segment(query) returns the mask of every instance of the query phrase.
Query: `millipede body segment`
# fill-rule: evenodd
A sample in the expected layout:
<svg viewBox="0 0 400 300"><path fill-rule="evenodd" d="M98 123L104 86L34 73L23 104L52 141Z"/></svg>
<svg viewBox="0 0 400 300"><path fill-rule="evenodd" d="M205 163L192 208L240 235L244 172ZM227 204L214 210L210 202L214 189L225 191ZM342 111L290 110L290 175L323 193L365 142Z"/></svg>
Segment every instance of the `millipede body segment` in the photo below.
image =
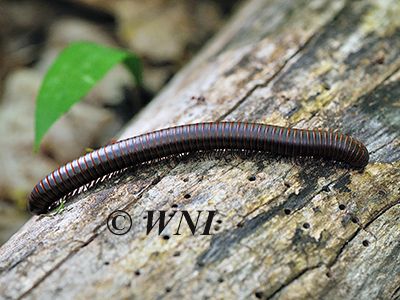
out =
<svg viewBox="0 0 400 300"><path fill-rule="evenodd" d="M345 162L357 168L365 167L369 160L369 155L365 146L360 142L352 137L334 132L290 128L258 123L232 122L209 122L177 126L151 132L116 142L89 153L70 162L48 175L35 186L29 197L29 209L31 213L36 214L46 213L52 204L80 187L113 172L142 163L176 154L206 150L229 149L239 149L259 151L265 151L275 154L294 156L311 156L332 159Z"/></svg>

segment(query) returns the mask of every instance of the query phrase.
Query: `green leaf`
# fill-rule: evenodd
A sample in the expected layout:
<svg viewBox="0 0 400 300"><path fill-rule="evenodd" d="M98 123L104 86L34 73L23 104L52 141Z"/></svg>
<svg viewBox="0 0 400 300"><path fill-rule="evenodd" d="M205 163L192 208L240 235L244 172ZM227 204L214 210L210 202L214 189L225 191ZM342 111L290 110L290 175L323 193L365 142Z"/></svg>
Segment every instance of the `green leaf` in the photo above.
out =
<svg viewBox="0 0 400 300"><path fill-rule="evenodd" d="M54 122L61 116L66 113L71 106L80 100L102 79L109 70L117 64L122 62L133 75L138 86L143 87L142 71L140 60L136 55L129 52L106 47L102 45L87 42L77 42L72 44L62 51L48 71L44 79L38 96L36 109L35 122L35 129L34 152L36 152L44 136Z"/></svg>

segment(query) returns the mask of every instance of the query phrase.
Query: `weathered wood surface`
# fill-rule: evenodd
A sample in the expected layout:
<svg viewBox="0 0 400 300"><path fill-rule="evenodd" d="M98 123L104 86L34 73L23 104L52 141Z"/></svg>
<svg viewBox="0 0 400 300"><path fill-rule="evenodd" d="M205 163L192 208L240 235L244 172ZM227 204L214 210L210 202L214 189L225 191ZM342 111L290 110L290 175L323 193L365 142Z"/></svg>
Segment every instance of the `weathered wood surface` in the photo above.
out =
<svg viewBox="0 0 400 300"><path fill-rule="evenodd" d="M327 129L350 134L365 143L372 159L364 171L353 170L344 165L320 160L276 157L266 154L217 154L162 161L125 172L74 198L64 213L53 218L34 217L0 249L0 297L7 299L97 299L101 298L170 299L393 299L400 297L400 162L400 2L393 0L357 1L253 0L242 7L229 25L214 40L130 125L123 136L137 134L171 125L202 121L228 120L255 121L306 128ZM179 236L175 234L179 219L174 217L160 237L155 230L146 236L146 210L188 210L195 219L197 210L217 210L210 236L202 235L205 224L204 216L200 218L200 227L194 236L183 224ZM107 216L116 209L123 209L133 218L133 228L123 236L113 235L106 227ZM205 97L205 102L190 99L200 95Z"/></svg>

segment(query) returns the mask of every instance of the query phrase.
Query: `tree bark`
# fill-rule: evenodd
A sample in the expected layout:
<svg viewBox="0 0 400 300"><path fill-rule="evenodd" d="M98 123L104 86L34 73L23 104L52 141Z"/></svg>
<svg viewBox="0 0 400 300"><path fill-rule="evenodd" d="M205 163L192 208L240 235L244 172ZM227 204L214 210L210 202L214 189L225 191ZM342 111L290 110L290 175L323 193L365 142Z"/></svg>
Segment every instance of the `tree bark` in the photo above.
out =
<svg viewBox="0 0 400 300"><path fill-rule="evenodd" d="M336 131L351 135L365 143L370 153L370 162L362 171L351 169L345 164L318 159L275 156L264 153L217 152L176 157L133 168L96 184L88 190L71 198L64 213L53 217L34 217L0 249L0 294L5 299L97 299L101 298L176 299L393 299L400 297L400 162L400 3L396 1L252 0L243 5L227 27L136 117L121 136L126 137L172 125L221 120L271 123L276 125ZM115 235L108 230L107 219L114 210L124 210L132 217L133 226L126 235ZM176 214L159 236L157 226L147 235L148 210L166 210L166 219L175 210ZM184 218L179 226L182 211L188 211L194 223L202 210L194 236ZM209 235L201 235L206 230L208 211L217 211Z"/></svg>

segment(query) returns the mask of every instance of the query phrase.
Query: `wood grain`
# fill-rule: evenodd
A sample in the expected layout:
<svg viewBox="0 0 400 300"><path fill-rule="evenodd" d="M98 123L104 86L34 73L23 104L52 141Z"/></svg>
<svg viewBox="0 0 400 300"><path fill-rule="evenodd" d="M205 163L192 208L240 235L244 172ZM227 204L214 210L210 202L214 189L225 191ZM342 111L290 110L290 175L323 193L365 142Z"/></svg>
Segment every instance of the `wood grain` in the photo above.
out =
<svg viewBox="0 0 400 300"><path fill-rule="evenodd" d="M206 121L245 121L344 132L364 142L370 152L370 162L363 172L317 160L276 157L264 154L218 152L211 155L185 156L144 166L114 177L72 199L64 213L53 218L34 217L0 249L0 295L13 299L52 298L96 299L100 298L175 299L395 299L400 296L399 220L400 178L400 25L398 1L339 1L255 0L244 3L230 23L131 123L121 138L173 125ZM193 217L198 210L218 210L211 236L192 235L187 225L182 227L179 235L175 235L179 220L174 218L160 237L155 231L146 236L146 210L189 210ZM123 209L131 215L134 225L128 234L118 237L107 230L106 221L109 214L116 209ZM206 101L193 101L192 96L203 96Z"/></svg>

